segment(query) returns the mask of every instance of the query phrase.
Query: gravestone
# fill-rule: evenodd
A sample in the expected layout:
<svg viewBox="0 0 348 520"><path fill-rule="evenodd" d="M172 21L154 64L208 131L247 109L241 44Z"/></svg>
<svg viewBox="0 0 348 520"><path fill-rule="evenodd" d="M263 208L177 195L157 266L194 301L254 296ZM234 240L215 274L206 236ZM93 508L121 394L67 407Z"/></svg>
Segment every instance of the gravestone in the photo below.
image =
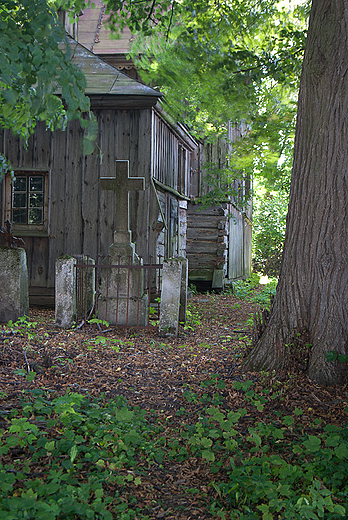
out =
<svg viewBox="0 0 348 520"><path fill-rule="evenodd" d="M70 328L74 325L76 318L76 270L75 266L78 260L68 255L56 258L55 267L55 322L59 327L66 328Z"/></svg>
<svg viewBox="0 0 348 520"><path fill-rule="evenodd" d="M162 286L161 297L159 328L159 334L162 336L177 336L179 323L186 323L187 287L187 277L188 273L187 266L187 259L181 257L163 261Z"/></svg>
<svg viewBox="0 0 348 520"><path fill-rule="evenodd" d="M148 315L148 304L147 297L144 293L143 272L139 267L141 262L135 251L135 245L131 240L131 233L129 223L129 191L140 191L145 189L145 179L140 177L129 177L129 161L118 161L116 163L116 173L115 178L100 178L100 189L114 191L116 196L116 229L114 233L114 242L109 249L109 254L104 263L106 267L101 269L101 295L98 301L98 318L108 321L110 324L132 326L142 326L147 325Z"/></svg>
<svg viewBox="0 0 348 520"><path fill-rule="evenodd" d="M15 321L20 317L29 314L28 276L26 253L23 248L0 247L0 285L1 289L0 294L0 322L6 322L10 320Z"/></svg>

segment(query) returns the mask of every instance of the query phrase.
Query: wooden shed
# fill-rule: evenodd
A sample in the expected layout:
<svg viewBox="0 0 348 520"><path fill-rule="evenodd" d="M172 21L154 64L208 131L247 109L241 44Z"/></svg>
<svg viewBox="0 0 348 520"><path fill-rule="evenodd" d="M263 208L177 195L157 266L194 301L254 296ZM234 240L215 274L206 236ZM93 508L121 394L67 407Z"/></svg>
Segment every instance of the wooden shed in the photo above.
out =
<svg viewBox="0 0 348 520"><path fill-rule="evenodd" d="M24 239L28 259L31 303L53 303L54 291L54 268L56 258L64 254L97 256L107 254L117 222L117 211L114 192L100 190L100 177L115 177L115 160L130 160L130 176L139 176L145 178L145 191L130 193L130 225L137 252L145 261L161 252L165 256L185 255L186 206L189 194L190 174L198 160L198 145L185 129L168 121L159 106L161 93L127 76L72 39L74 61L82 68L87 80L86 90L99 125L96 151L91 155L83 155L81 147L82 130L78 122L69 123L66 131L48 131L39 123L26 150L21 141L7 130L3 131L0 141L0 151L10 160L16 175L15 184L8 175L0 184L0 206L1 226L8 219L12 220L14 234Z"/></svg>
<svg viewBox="0 0 348 520"><path fill-rule="evenodd" d="M190 188L190 201L187 214L187 246L186 251L189 264L189 281L201 288L221 288L224 280L229 281L238 278L246 278L251 274L252 227L251 178L238 179L234 181L233 189L243 195L245 199L249 198L249 202L243 209L236 197L231 196L216 204L207 207L197 202L202 196L207 195L212 188L207 181L204 174L204 165L208 164L220 169L229 167L229 160L233 147L233 143L242 138L246 130L245 125L229 123L226 136L221 137L212 143L201 143L201 166L195 178L192 175L192 182Z"/></svg>

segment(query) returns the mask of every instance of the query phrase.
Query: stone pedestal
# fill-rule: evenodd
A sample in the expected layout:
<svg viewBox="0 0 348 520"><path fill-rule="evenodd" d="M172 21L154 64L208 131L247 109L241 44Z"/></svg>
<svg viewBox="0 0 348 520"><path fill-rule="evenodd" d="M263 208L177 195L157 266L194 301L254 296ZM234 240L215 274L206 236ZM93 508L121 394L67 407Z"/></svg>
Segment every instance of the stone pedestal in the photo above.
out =
<svg viewBox="0 0 348 520"><path fill-rule="evenodd" d="M75 265L77 262L75 258L68 256L57 258L55 266L55 321L57 325L63 328L70 328L73 326L76 319L76 270Z"/></svg>
<svg viewBox="0 0 348 520"><path fill-rule="evenodd" d="M162 285L161 297L160 314L159 331L160 335L164 336L166 335L177 336L178 332L181 288L182 276L182 263L180 259L168 259L163 262Z"/></svg>
<svg viewBox="0 0 348 520"><path fill-rule="evenodd" d="M16 321L20 317L29 314L28 275L26 253L23 248L0 247L0 322Z"/></svg>
<svg viewBox="0 0 348 520"><path fill-rule="evenodd" d="M212 288L213 289L217 289L222 290L224 289L224 285L225 273L223 269L215 269L213 273Z"/></svg>
<svg viewBox="0 0 348 520"><path fill-rule="evenodd" d="M188 260L184 257L180 257L179 259L182 265L181 278L180 298L179 317L179 324L186 324L187 316L187 304L188 282Z"/></svg>
<svg viewBox="0 0 348 520"><path fill-rule="evenodd" d="M143 271L135 267L141 265L141 261L135 252L135 247L130 241L126 242L127 237L127 233L115 233L114 242L110 247L109 251L109 255L104 262L106 267L101 269L101 295L98 301L98 318L105 320L110 324L122 326L146 326L148 319L148 299L144 292ZM113 265L109 269L107 265ZM117 267L119 266L130 266L128 267Z"/></svg>

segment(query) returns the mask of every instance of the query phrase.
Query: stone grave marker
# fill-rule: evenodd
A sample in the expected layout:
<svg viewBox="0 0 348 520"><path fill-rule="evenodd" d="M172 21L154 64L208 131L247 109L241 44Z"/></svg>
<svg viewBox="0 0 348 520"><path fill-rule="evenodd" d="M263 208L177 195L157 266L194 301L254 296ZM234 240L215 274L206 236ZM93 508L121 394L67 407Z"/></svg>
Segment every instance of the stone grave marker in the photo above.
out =
<svg viewBox="0 0 348 520"><path fill-rule="evenodd" d="M125 266L140 266L141 262L135 251L135 245L131 240L131 233L129 223L129 191L140 191L145 189L145 179L140 177L129 177L129 160L117 160L115 178L100 178L100 189L105 190L111 190L115 192L117 217L114 235L114 242L109 249L109 254L104 263L116 267L101 269L101 295L98 301L98 317L107 321L111 324L132 326L136 325L143 326L147 324L148 314L148 304L147 297L144 293L143 274L139 269L133 268L117 267L118 265Z"/></svg>
<svg viewBox="0 0 348 520"><path fill-rule="evenodd" d="M26 252L23 248L0 247L0 285L1 289L0 294L0 322L6 322L10 320L15 321L20 317L29 314L28 276Z"/></svg>

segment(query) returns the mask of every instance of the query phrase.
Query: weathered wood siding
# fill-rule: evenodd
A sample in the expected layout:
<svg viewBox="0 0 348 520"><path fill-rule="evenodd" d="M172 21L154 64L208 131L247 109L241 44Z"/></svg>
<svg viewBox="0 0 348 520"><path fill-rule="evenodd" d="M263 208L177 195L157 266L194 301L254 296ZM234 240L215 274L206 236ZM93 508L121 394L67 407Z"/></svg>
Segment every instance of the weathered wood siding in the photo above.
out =
<svg viewBox="0 0 348 520"><path fill-rule="evenodd" d="M168 123L158 112L154 111L153 138L153 177L163 184L174 189L184 196L190 196L190 176L191 166L194 159L195 151L197 154L197 144L187 135L182 135L179 126L176 132L175 128Z"/></svg>
<svg viewBox="0 0 348 520"><path fill-rule="evenodd" d="M189 278L192 282L203 281L212 281L214 269L224 269L226 273L227 260L228 240L227 213L228 215L227 205L218 205L203 209L202 205L189 203L188 208L187 250L187 254L189 269Z"/></svg>
<svg viewBox="0 0 348 520"><path fill-rule="evenodd" d="M251 246L252 234L251 229L252 209L251 204L243 212L236 209L239 202L231 198L229 203L224 203L205 209L200 205L188 203L187 257L189 261L189 277L192 282L212 282L214 270L220 269L224 271L226 278L231 279L249 276L251 271ZM203 143L200 150L201 166L201 171L191 172L191 193L194 198L208 194L212 188L207 181L205 174L205 165L213 165L217 168L222 169L228 166L230 160L229 155L232 150L233 142L241 138L245 129L242 125L229 124L226 138L221 138L213 143ZM235 180L232 188L246 193L250 191L250 180Z"/></svg>
<svg viewBox="0 0 348 520"><path fill-rule="evenodd" d="M30 286L54 288L54 271L56 258L63 254L77 255L88 254L95 258L98 253L106 255L113 240L113 233L116 227L117 211L114 192L100 190L99 180L101 176L115 176L115 159L129 159L131 176L144 176L146 180L146 192L130 194L130 222L134 240L141 255L145 257L151 252L150 227L148 216L151 203L151 139L152 109L134 110L113 109L95 111L99 126L98 143L98 151L86 157L81 152L81 128L77 122L69 123L66 132L51 132L44 129L43 125L39 125L26 151L21 141L4 130L1 142L1 150L11 162L14 169L25 169L38 168L49 171L49 226L47 236L24 236L30 272Z"/></svg>
<svg viewBox="0 0 348 520"><path fill-rule="evenodd" d="M69 123L66 132L47 132L43 125L38 125L35 133L30 139L28 149L24 148L23 143L9 132L4 130L1 141L1 150L12 163L14 170L36 168L49 172L48 225L47 233L36 236L29 232L24 238L27 252L31 287L50 289L54 289L55 261L61 254L80 255L89 255L94 258L99 254L106 255L113 240L113 234L117 226L117 211L114 192L100 190L99 177L115 177L115 160L130 160L130 175L145 177L145 192L130 192L130 226L137 253L146 261L157 252L165 256L186 255L186 195L189 191L190 166L195 152L193 141L171 128L158 112L150 108L134 109L124 108L99 108L94 110L98 123L97 149L92 155L84 156L81 149L82 130L77 121ZM164 189L155 189L151 177L161 181ZM161 222L163 214L165 218L165 228ZM1 207L2 221L5 212Z"/></svg>
<svg viewBox="0 0 348 520"><path fill-rule="evenodd" d="M180 125L172 126L156 109L153 114L153 148L152 152L153 162L152 176L158 182L155 187L162 210L162 215L158 211L158 228L164 216L165 228L158 233L157 249L158 253L165 257L186 256L187 205L187 201L190 194L190 181L193 167L197 168L199 159L199 145Z"/></svg>

